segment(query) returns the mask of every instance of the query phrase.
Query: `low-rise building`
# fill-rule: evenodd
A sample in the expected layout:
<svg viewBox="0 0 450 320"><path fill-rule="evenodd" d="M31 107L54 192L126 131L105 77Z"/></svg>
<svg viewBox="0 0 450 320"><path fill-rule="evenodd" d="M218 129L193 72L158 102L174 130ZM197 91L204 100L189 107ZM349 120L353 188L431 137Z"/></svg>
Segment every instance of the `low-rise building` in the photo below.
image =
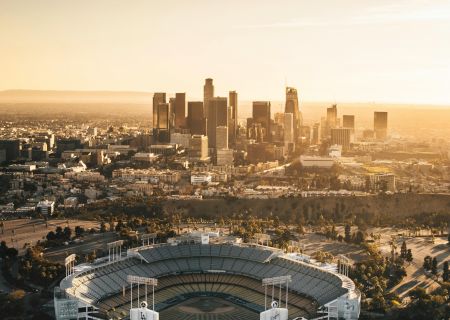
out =
<svg viewBox="0 0 450 320"><path fill-rule="evenodd" d="M40 201L36 206L36 210L40 213L44 215L52 215L54 211L55 203L54 201L44 200L42 201Z"/></svg>

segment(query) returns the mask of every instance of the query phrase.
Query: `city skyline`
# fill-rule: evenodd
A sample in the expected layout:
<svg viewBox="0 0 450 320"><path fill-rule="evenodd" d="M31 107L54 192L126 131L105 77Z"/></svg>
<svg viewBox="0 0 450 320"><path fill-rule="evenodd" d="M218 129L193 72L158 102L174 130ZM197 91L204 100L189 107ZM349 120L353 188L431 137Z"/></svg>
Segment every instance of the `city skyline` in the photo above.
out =
<svg viewBox="0 0 450 320"><path fill-rule="evenodd" d="M450 40L450 0L226 0L76 0L0 0L0 291L0 318L54 320L83 319L253 320L262 319L293 320L340 319L431 320L450 319Z"/></svg>
<svg viewBox="0 0 450 320"><path fill-rule="evenodd" d="M135 2L132 6L113 1L77 2L45 1L38 3L0 0L0 35L4 41L0 45L3 55L0 65L4 75L0 81L0 89L148 91L187 92L198 99L203 95L197 81L210 76L222 80L216 84L216 91L225 94L232 89L241 93L241 100L283 100L283 89L286 85L298 88L301 101L373 102L428 104L450 104L450 93L446 87L450 80L450 46L446 40L450 35L450 1L438 1L428 4L421 1L397 2L346 1L345 6L329 0L313 4L287 0L282 6L268 1L258 5L251 1L228 6L212 1L178 2ZM235 67L238 77L232 71Z"/></svg>

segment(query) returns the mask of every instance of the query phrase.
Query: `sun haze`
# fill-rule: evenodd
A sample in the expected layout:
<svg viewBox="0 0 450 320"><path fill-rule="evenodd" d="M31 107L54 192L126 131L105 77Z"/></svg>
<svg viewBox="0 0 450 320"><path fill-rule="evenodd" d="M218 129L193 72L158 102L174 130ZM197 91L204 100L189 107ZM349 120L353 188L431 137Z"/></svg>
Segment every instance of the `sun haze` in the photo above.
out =
<svg viewBox="0 0 450 320"><path fill-rule="evenodd" d="M105 0L53 1L0 0L0 89L85 90L186 91L192 96L200 98L202 94L199 84L203 78L210 76L221 80L217 85L218 92L233 88L239 89L242 99L259 99L282 100L284 92L280 89L286 84L299 87L301 99L309 101L335 101L450 104L450 10L450 1L331 1L174 1L125 1Z"/></svg>

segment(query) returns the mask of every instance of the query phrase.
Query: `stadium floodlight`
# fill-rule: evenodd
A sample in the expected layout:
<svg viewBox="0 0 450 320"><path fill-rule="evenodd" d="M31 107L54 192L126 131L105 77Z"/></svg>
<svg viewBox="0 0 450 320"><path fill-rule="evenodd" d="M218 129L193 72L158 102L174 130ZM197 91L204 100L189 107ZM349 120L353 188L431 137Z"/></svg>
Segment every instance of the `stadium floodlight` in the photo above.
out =
<svg viewBox="0 0 450 320"><path fill-rule="evenodd" d="M75 253L70 255L65 258L65 265L66 265L74 261L75 261L76 257Z"/></svg>
<svg viewBox="0 0 450 320"><path fill-rule="evenodd" d="M65 258L65 262L66 276L67 277L74 273L74 268L75 264L76 256L75 254L71 254Z"/></svg>
<svg viewBox="0 0 450 320"><path fill-rule="evenodd" d="M122 253L121 249L124 242L123 240L118 240L113 242L107 243L107 246L109 254L109 261L113 261L118 260L121 258Z"/></svg>
<svg viewBox="0 0 450 320"><path fill-rule="evenodd" d="M291 275L286 275L288 276L281 276L270 278L266 278L262 280L262 284L263 286L272 285L278 285L285 284L292 281L291 279Z"/></svg>
<svg viewBox="0 0 450 320"><path fill-rule="evenodd" d="M278 305L281 307L282 284L286 286L285 293L285 304L287 309L288 307L288 296L289 284L292 280L291 274L286 276L281 276L269 278L264 278L262 281L262 285L264 286L265 294L265 310L267 310L267 287L272 285L271 296L272 301L274 301L275 295L275 286L279 286L279 298Z"/></svg>
<svg viewBox="0 0 450 320"><path fill-rule="evenodd" d="M147 286L152 286L152 298L153 302L152 305L153 305L152 309L154 312L155 298L154 289L158 284L158 280L155 278L150 278L132 275L128 275L127 278L127 282L130 283L130 294L131 298L130 303L131 309L133 309L133 284L137 284L137 295L138 305L140 305L140 292L139 294L140 285L144 285L145 291L145 300L147 303Z"/></svg>
<svg viewBox="0 0 450 320"><path fill-rule="evenodd" d="M158 285L158 279L152 278L143 277L139 276L129 275L127 276L127 280L131 285L131 283L136 284L140 284L156 286Z"/></svg>
<svg viewBox="0 0 450 320"><path fill-rule="evenodd" d="M108 250L110 248L112 248L122 246L124 242L124 240L118 240L113 242L107 243Z"/></svg>
<svg viewBox="0 0 450 320"><path fill-rule="evenodd" d="M271 236L267 234L263 233L256 233L254 236L255 239L256 237L257 242L261 241L264 244L265 241L267 246L268 246L270 239L271 241Z"/></svg>
<svg viewBox="0 0 450 320"><path fill-rule="evenodd" d="M348 276L350 267L351 265L351 259L342 254L339 254L338 257L338 273L343 275Z"/></svg>
<svg viewBox="0 0 450 320"><path fill-rule="evenodd" d="M150 246L150 240L151 238L154 245L155 241L156 236L157 238L157 233L149 233L141 235L142 244L144 247L145 243Z"/></svg>

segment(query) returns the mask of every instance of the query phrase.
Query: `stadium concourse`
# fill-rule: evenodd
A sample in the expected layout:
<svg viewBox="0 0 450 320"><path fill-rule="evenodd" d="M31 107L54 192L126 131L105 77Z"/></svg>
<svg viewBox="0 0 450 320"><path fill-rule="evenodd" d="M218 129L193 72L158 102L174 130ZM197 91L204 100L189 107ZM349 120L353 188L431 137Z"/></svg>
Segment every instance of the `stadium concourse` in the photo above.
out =
<svg viewBox="0 0 450 320"><path fill-rule="evenodd" d="M238 239L232 238L212 237L202 234L193 234L172 239L166 244L151 244L127 250L126 254L113 249L114 254L90 264L75 266L69 260L67 276L62 280L58 289L55 293L55 313L57 319L129 319L130 309L138 307L140 301L147 301L150 308L158 312L160 319L209 320L247 320L260 319L259 314L270 308L270 303L275 302L288 309L290 319L358 319L360 310L360 295L353 283L347 276L338 272L336 265L320 264L304 255L293 253L285 253L281 250L262 245L241 243ZM130 277L146 279L150 278L158 284L150 288L130 283ZM263 279L287 277L289 281L284 284L268 286L262 286Z"/></svg>

